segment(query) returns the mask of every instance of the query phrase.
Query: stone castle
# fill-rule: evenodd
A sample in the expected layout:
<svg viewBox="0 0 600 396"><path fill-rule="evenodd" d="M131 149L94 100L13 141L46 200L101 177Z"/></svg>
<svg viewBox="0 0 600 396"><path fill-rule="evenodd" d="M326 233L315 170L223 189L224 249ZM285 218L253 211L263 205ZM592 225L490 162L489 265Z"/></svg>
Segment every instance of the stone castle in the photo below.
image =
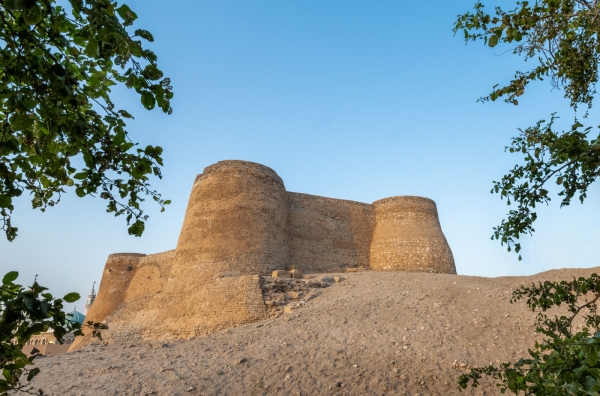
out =
<svg viewBox="0 0 600 396"><path fill-rule="evenodd" d="M111 339L146 339L189 338L226 328L263 319L268 315L261 287L264 281L274 270L295 269L305 273L325 273L349 271L355 268L390 271L413 271L455 274L456 270L451 250L441 230L435 203L425 197L401 196L382 199L370 204L290 192L286 191L283 181L272 169L256 163L241 161L222 161L207 168L195 179L176 249L162 253L148 255L131 253L112 254L108 258L97 297L85 320L109 323ZM81 338L74 345L87 343Z"/></svg>

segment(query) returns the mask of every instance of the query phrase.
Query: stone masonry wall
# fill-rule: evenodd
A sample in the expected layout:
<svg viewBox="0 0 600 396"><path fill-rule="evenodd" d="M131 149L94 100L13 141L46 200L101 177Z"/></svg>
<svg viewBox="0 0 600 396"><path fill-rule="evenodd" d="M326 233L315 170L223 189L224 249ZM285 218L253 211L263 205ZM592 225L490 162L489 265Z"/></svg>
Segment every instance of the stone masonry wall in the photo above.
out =
<svg viewBox="0 0 600 396"><path fill-rule="evenodd" d="M202 174L198 176L193 186L180 236L177 245L172 277L183 277L195 281L200 273L202 278L209 277L213 278L257 274L265 275L278 268L286 268L289 258L287 231L287 213L288 207L286 191L282 180L273 170L263 165L242 161L223 161L206 168Z"/></svg>
<svg viewBox="0 0 600 396"><path fill-rule="evenodd" d="M130 282L125 295L124 302L133 300L148 295L153 295L162 290L169 277L175 254L175 249L162 253L147 255L139 258L139 262L138 267L133 277Z"/></svg>
<svg viewBox="0 0 600 396"><path fill-rule="evenodd" d="M250 323L268 318L268 311L263 299L259 276L255 275L220 278L203 283L182 299L165 290L151 297L147 296L124 303L110 319L108 330L103 331L103 339L107 342L128 342L136 340L155 340L189 338L195 337L246 323Z"/></svg>
<svg viewBox="0 0 600 396"><path fill-rule="evenodd" d="M375 220L374 211L372 205L357 202L288 192L288 217L290 260L290 267L300 269L304 272L329 272L335 269L369 265L369 251Z"/></svg>
<svg viewBox="0 0 600 396"><path fill-rule="evenodd" d="M101 322L114 312L119 305L124 302L127 291L131 281L133 279L140 264L140 258L146 256L145 254L131 253L117 253L109 255L105 267L96 299L87 315L86 320Z"/></svg>

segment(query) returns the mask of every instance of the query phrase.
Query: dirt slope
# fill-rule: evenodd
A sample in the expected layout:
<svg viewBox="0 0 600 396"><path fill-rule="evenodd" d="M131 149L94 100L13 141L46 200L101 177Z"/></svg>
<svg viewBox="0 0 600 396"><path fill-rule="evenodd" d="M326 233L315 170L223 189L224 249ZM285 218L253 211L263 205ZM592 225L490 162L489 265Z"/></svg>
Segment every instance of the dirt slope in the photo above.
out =
<svg viewBox="0 0 600 396"><path fill-rule="evenodd" d="M596 268L555 270L529 277L486 278L437 274L368 271L343 275L345 280L320 290L321 294L285 314L255 323L186 341L154 343L131 341L104 346L91 345L80 351L55 357L45 357L35 361L42 371L32 384L50 395L366 395L486 395L499 394L493 384L465 392L458 392L456 382L464 365L479 365L514 360L524 355L535 338L532 325L534 316L523 304L509 304L510 294L516 286L534 281L569 279L600 271Z"/></svg>

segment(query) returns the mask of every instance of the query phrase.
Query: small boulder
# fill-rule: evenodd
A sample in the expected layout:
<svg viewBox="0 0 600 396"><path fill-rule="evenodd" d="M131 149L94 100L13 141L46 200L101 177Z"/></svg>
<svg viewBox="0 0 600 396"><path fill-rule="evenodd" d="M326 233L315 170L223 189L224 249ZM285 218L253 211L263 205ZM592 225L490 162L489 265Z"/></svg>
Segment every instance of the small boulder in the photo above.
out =
<svg viewBox="0 0 600 396"><path fill-rule="evenodd" d="M295 279L302 279L303 277L303 276L302 272L298 269L292 269L290 272L292 278Z"/></svg>

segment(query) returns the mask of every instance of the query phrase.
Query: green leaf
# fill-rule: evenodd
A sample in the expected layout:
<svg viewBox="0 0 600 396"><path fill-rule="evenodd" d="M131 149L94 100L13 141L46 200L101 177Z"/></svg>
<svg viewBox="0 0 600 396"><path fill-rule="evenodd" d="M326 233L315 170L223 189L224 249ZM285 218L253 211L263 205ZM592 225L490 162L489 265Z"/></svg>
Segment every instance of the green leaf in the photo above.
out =
<svg viewBox="0 0 600 396"><path fill-rule="evenodd" d="M99 42L94 39L90 39L87 44L85 48L85 54L91 57L97 57L99 54L99 47L98 43Z"/></svg>
<svg viewBox="0 0 600 396"><path fill-rule="evenodd" d="M34 25L39 23L42 19L43 15L42 14L42 10L38 4L33 5L35 6L29 8L25 8L22 13L22 15L24 22L30 25Z"/></svg>
<svg viewBox="0 0 600 396"><path fill-rule="evenodd" d="M70 3L73 8L76 12L81 12L83 9L83 0L70 0Z"/></svg>
<svg viewBox="0 0 600 396"><path fill-rule="evenodd" d="M517 30L515 30L512 35L514 39L518 42L522 40L522 33Z"/></svg>
<svg viewBox="0 0 600 396"><path fill-rule="evenodd" d="M592 347L592 349L588 355L587 358L588 363L590 367L591 367L595 366L598 361L599 357L598 350L594 347Z"/></svg>
<svg viewBox="0 0 600 396"><path fill-rule="evenodd" d="M17 279L18 277L18 272L16 271L10 271L12 272L8 272L3 278L2 283L5 285L7 285L11 283Z"/></svg>
<svg viewBox="0 0 600 396"><path fill-rule="evenodd" d="M156 102L155 98L153 94L147 91L143 91L141 95L141 101L143 105L146 109L151 110L155 107Z"/></svg>
<svg viewBox="0 0 600 396"><path fill-rule="evenodd" d="M137 18L137 16L125 3L118 8L117 7L117 11L119 15L124 21L123 25L127 26L131 25Z"/></svg>
<svg viewBox="0 0 600 396"><path fill-rule="evenodd" d="M145 68L142 73L142 74L146 79L151 80L158 80L162 78L164 73L155 66L156 65L150 64L145 67Z"/></svg>
<svg viewBox="0 0 600 396"><path fill-rule="evenodd" d="M494 47L498 44L498 36L497 36L494 34L490 36L488 41L488 45L493 48Z"/></svg>
<svg viewBox="0 0 600 396"><path fill-rule="evenodd" d="M131 114L124 110L119 110L118 112L122 117L129 118L133 119L134 118Z"/></svg>
<svg viewBox="0 0 600 396"><path fill-rule="evenodd" d="M128 231L130 235L133 235L139 237L143 234L145 227L144 223L140 220L137 220L134 224L129 227Z"/></svg>
<svg viewBox="0 0 600 396"><path fill-rule="evenodd" d="M78 180L82 180L86 179L88 175L87 172L81 172L74 175L73 178Z"/></svg>
<svg viewBox="0 0 600 396"><path fill-rule="evenodd" d="M12 116L10 120L11 126L14 130L28 130L32 127L34 123L34 119L31 117L27 115L23 114L17 114Z"/></svg>
<svg viewBox="0 0 600 396"><path fill-rule="evenodd" d="M150 42L153 42L154 40L154 39L151 33L148 31L140 29L138 29L137 31L136 29L134 36L138 36L143 38Z"/></svg>
<svg viewBox="0 0 600 396"><path fill-rule="evenodd" d="M72 303L77 301L80 299L80 295L79 294L75 292L71 292L71 293L66 294L63 298L64 301L68 303Z"/></svg>

